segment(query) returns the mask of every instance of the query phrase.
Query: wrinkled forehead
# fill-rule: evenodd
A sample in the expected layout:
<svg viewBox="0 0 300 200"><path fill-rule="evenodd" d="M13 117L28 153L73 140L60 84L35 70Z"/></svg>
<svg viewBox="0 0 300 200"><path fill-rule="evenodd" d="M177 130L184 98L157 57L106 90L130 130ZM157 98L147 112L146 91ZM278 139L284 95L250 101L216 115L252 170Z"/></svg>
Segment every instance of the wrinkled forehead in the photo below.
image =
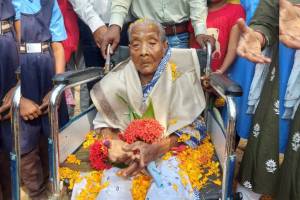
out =
<svg viewBox="0 0 300 200"><path fill-rule="evenodd" d="M157 26L157 25L151 23L147 24L143 24L141 23L139 24L135 24L132 28L131 35L130 35L132 39L139 37L143 38L144 37L154 37L158 39L160 39L160 32L158 27Z"/></svg>

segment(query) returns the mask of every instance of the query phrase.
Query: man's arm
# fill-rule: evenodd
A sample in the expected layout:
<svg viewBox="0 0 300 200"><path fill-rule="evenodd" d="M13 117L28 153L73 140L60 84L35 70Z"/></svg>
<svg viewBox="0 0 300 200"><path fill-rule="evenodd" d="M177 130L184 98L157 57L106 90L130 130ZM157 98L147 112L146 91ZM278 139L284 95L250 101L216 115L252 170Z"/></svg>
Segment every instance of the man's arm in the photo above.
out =
<svg viewBox="0 0 300 200"><path fill-rule="evenodd" d="M93 33L100 27L105 25L105 24L101 18L100 19L99 13L96 12L91 2L93 1L91 0L69 0L69 1L72 5L74 10L77 14L89 27Z"/></svg>
<svg viewBox="0 0 300 200"><path fill-rule="evenodd" d="M91 30L93 34L94 39L99 49L100 47L101 49L101 45L103 38L104 35L107 30L107 28L103 20L100 18L99 13L96 12L90 0L85 1L81 0L69 0L72 5L74 10L83 21L88 25Z"/></svg>
<svg viewBox="0 0 300 200"><path fill-rule="evenodd" d="M118 25L121 29L122 27L125 19L128 14L130 6L131 6L132 0L113 0L112 3L111 10L111 14L110 25Z"/></svg>
<svg viewBox="0 0 300 200"><path fill-rule="evenodd" d="M189 1L190 11L190 17L193 28L194 28L195 36L197 43L203 48L205 48L206 44L208 41L211 43L213 51L215 48L215 40L212 36L206 35L207 33L206 34L207 29L206 29L207 9L207 5L206 0L191 0Z"/></svg>
<svg viewBox="0 0 300 200"><path fill-rule="evenodd" d="M191 0L189 1L190 7L190 17L193 28L194 28L195 36L202 34L206 34L206 28L207 10L207 5L206 0Z"/></svg>
<svg viewBox="0 0 300 200"><path fill-rule="evenodd" d="M278 0L261 0L256 12L251 21L249 27L253 29L258 32L262 33L266 40L266 44L264 45L270 45L274 43L277 40L279 31L278 29L279 15L278 16L279 9Z"/></svg>

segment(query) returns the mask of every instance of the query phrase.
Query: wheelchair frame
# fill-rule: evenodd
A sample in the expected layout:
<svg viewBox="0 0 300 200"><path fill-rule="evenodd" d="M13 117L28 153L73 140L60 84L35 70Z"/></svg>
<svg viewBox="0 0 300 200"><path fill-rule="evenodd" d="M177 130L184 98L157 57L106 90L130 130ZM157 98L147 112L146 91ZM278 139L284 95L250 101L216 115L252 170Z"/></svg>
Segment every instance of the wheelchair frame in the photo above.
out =
<svg viewBox="0 0 300 200"><path fill-rule="evenodd" d="M226 131L226 139L223 158L219 156L219 160L221 164L223 173L222 184L222 192L221 199L232 199L232 187L236 157L234 153L235 145L235 132L236 110L234 99L234 97L242 95L241 87L223 75L217 74L210 74L211 46L208 42L207 47L207 52L197 51L197 55L200 63L204 63L203 59L205 58L205 74L210 76L210 84L217 93L225 99L227 106L228 114L228 119ZM50 98L49 112L51 128L51 133L48 139L48 144L50 175L49 180L51 184L52 199L59 199L61 191L58 169L60 164L59 159L59 140L58 111L58 103L65 89L93 81L99 80L104 77L103 71L98 68L88 68L83 71L67 72L56 76L53 80L53 84L55 85ZM13 138L13 149L11 153L12 189L14 200L20 200L20 148L19 107L21 95L20 88L19 86L14 93L12 108L13 114L12 120ZM120 54L116 54L117 59L122 60L129 54L122 55L120 49ZM208 117L208 109L206 109L205 116Z"/></svg>

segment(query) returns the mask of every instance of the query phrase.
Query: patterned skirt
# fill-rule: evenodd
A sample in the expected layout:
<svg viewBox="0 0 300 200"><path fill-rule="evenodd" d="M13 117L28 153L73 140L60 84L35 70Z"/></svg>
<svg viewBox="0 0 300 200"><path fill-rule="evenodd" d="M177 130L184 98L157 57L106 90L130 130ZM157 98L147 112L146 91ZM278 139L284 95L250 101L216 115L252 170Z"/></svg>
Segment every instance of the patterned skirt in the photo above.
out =
<svg viewBox="0 0 300 200"><path fill-rule="evenodd" d="M276 199L280 200L285 199L289 199L293 200L300 199L300 109L299 107L292 122L292 126L289 135L289 141L282 166L280 170L280 180L276 196Z"/></svg>
<svg viewBox="0 0 300 200"><path fill-rule="evenodd" d="M275 193L278 176L279 158L279 135L278 130L279 110L278 91L279 73L275 64L269 68L269 73L264 85L259 104L255 113L251 130L245 151L241 164L238 176L238 180L240 184L257 193L262 194L274 195Z"/></svg>

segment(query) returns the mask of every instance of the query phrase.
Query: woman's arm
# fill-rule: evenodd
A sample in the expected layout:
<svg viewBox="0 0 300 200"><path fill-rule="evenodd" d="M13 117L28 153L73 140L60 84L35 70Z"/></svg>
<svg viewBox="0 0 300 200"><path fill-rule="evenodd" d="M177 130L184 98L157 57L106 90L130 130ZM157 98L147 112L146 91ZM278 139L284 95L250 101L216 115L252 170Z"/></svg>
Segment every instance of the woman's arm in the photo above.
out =
<svg viewBox="0 0 300 200"><path fill-rule="evenodd" d="M103 139L105 138L108 139L117 139L115 140L119 139L118 135L119 131L118 129L108 128L109 127L105 128L101 128L95 129L95 131L97 134L98 135Z"/></svg>
<svg viewBox="0 0 300 200"><path fill-rule="evenodd" d="M174 147L177 147L180 143L178 141L178 136L173 134L168 137L162 140L157 143L153 144L156 145L158 150L157 153L158 153L157 155L158 157L163 155L169 151Z"/></svg>
<svg viewBox="0 0 300 200"><path fill-rule="evenodd" d="M55 70L56 74L59 74L64 72L65 71L65 67L66 63L65 60L64 49L61 43L59 42L52 42L51 44L51 48L52 47L55 60Z"/></svg>
<svg viewBox="0 0 300 200"><path fill-rule="evenodd" d="M228 45L227 52L223 62L218 71L221 73L223 73L227 71L227 70L233 62L236 57L237 54L236 51L238 44L240 36L240 31L238 26L237 24L233 26L231 30Z"/></svg>

